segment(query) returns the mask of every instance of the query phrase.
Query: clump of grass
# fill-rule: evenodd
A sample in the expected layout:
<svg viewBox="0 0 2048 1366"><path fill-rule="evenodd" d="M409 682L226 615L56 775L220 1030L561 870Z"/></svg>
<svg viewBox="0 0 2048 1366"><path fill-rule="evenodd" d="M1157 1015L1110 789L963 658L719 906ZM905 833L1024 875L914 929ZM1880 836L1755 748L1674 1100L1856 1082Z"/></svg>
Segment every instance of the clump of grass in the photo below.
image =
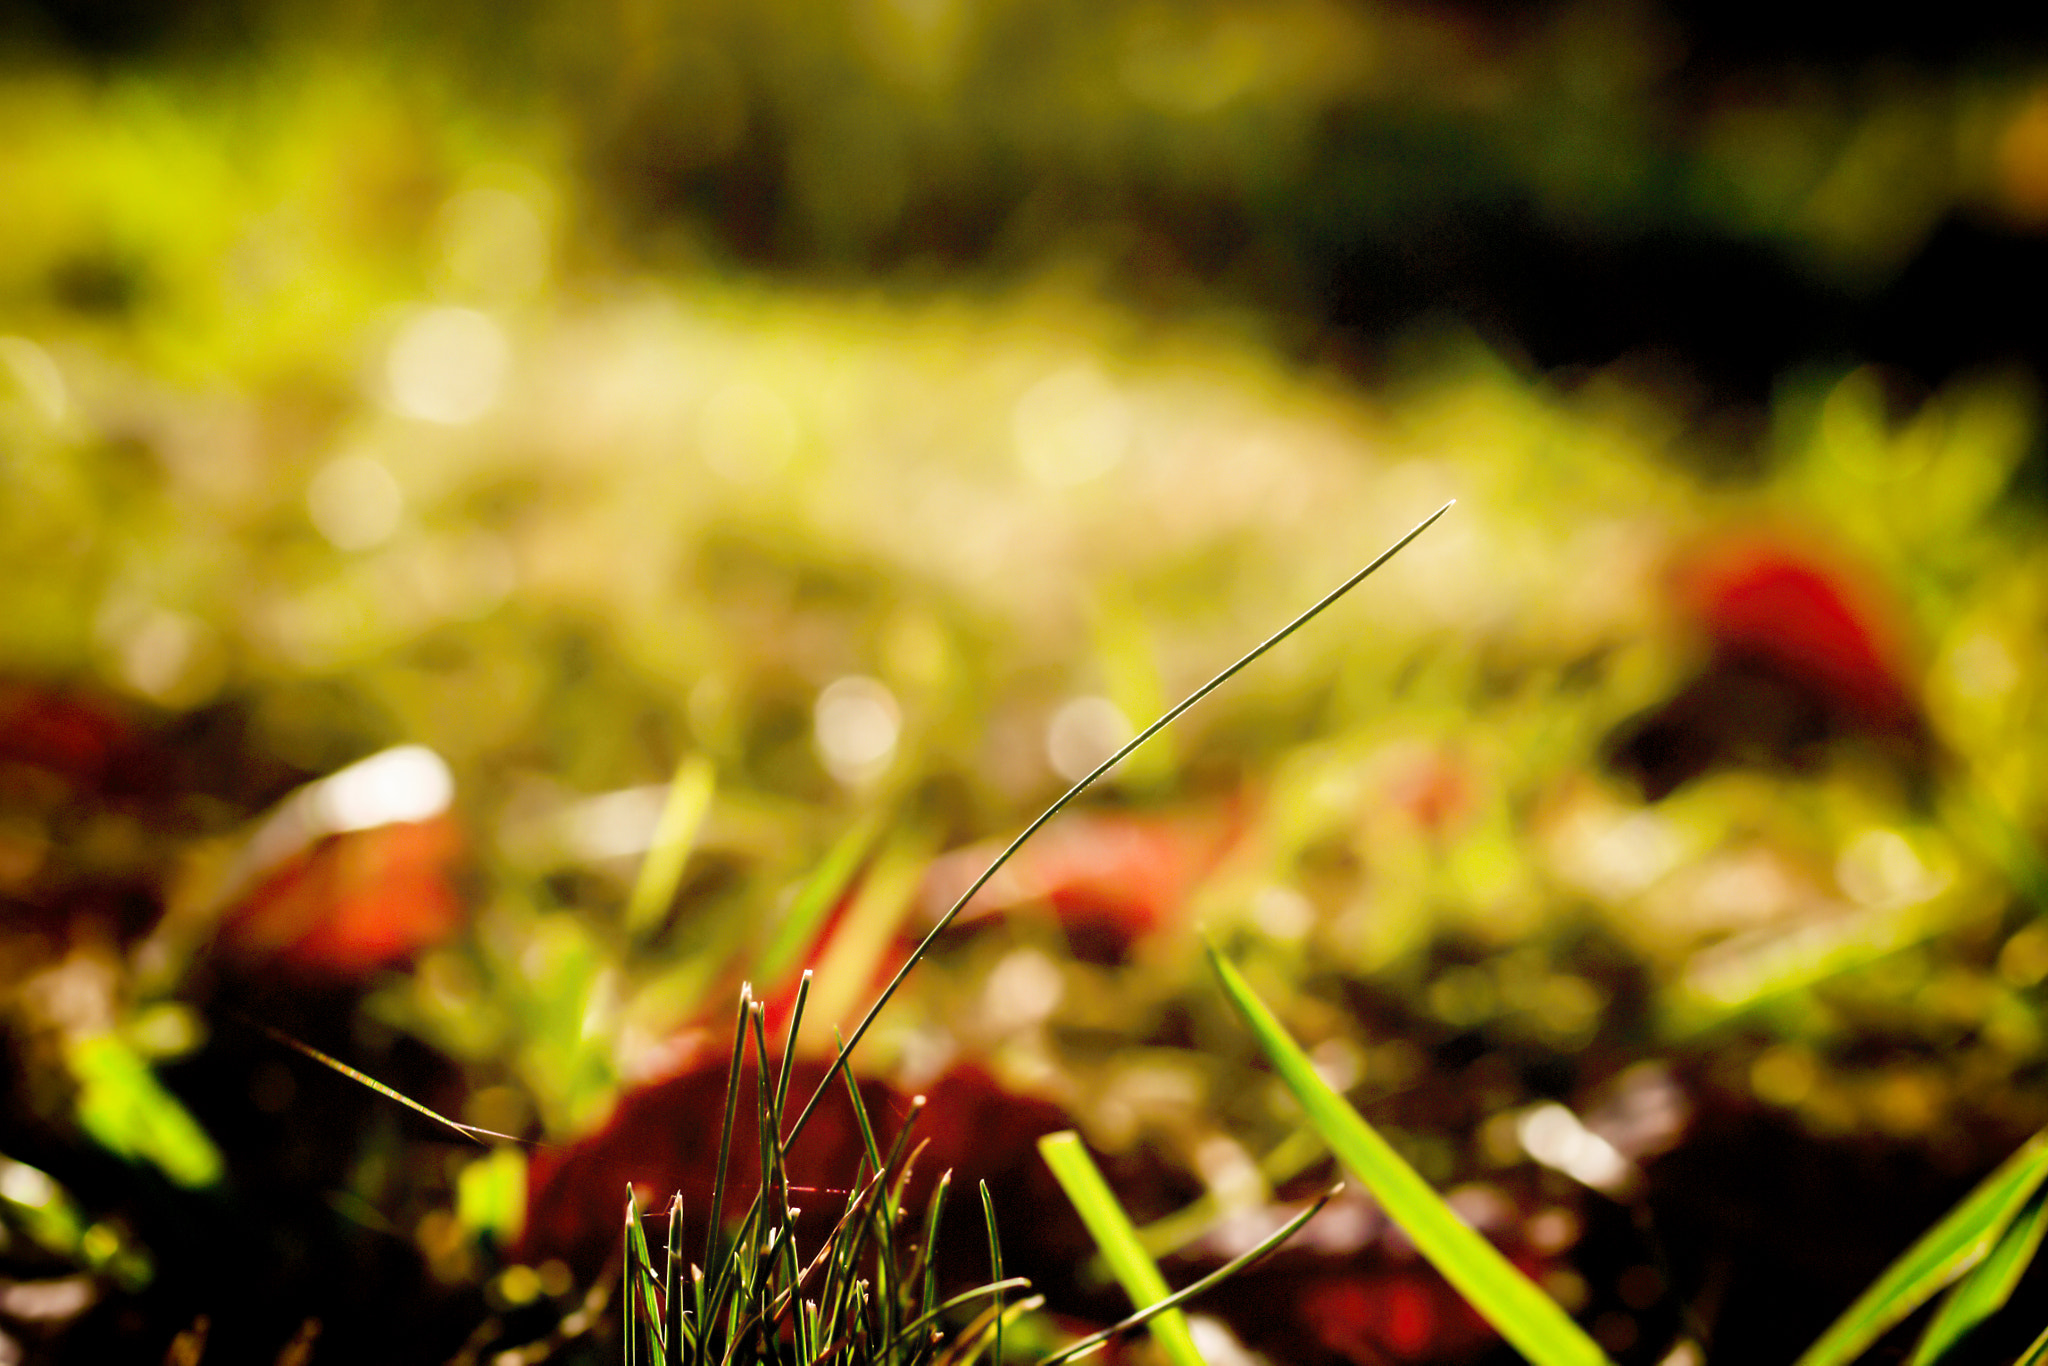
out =
<svg viewBox="0 0 2048 1366"><path fill-rule="evenodd" d="M921 1103L884 1151L850 1075L841 1070L865 1149L839 1217L820 1248L799 1247L782 1126L796 1038L809 988L809 973L801 981L780 1066L771 1069L761 1004L742 988L714 1182L712 1227L702 1264L686 1263L682 1196L670 1199L661 1252L650 1243L636 1193L627 1191L624 1237L624 1358L628 1366L716 1366L731 1362L858 1363L864 1366L966 1366L992 1347L999 1362L1002 1326L1042 1304L1022 1278L1002 1278L992 1211L985 1205L994 1276L989 1282L941 1300L933 1250L951 1179L942 1175L915 1221L905 1195L919 1147L911 1142ZM757 1192L736 1226L721 1230L715 1217L724 1202L734 1128L743 1108L752 1110L762 1156ZM750 1046L756 1055L756 1094L742 1102L741 1065Z"/></svg>
<svg viewBox="0 0 2048 1366"><path fill-rule="evenodd" d="M688 1263L681 1242L685 1218L680 1193L668 1202L666 1242L658 1256L647 1237L637 1193L627 1191L624 1235L623 1326L626 1366L717 1366L737 1362L841 1363L857 1366L967 1366L986 1353L1001 1366L1005 1326L1043 1304L1023 1278L1006 1278L990 1192L980 1187L992 1278L986 1283L941 1300L933 1251L952 1173L943 1174L914 1223L905 1197L918 1148L910 1143L917 1111L883 1151L847 1067L849 1057L908 974L972 899L1034 834L1141 745L1357 586L1449 510L1447 503L1362 569L1153 722L1071 787L998 854L916 946L839 1049L818 1088L784 1127L794 1050L809 992L810 973L801 980L774 1082L761 1005L742 989L712 1191L711 1229L702 1264ZM1073 1134L1054 1135L1043 1154L1140 1309L1132 1316L1045 1359L1057 1363L1094 1351L1117 1335L1156 1320L1160 1344L1175 1366L1199 1366L1201 1359L1176 1306L1276 1248L1322 1206L1320 1201L1242 1257L1177 1294L1170 1293L1121 1209ZM820 1248L799 1248L784 1158L837 1078L850 1097L865 1149L858 1171L849 1174L845 1207ZM756 1094L750 1101L761 1157L758 1189L736 1227L721 1230L734 1128L742 1109L742 1064L749 1046L756 1056Z"/></svg>

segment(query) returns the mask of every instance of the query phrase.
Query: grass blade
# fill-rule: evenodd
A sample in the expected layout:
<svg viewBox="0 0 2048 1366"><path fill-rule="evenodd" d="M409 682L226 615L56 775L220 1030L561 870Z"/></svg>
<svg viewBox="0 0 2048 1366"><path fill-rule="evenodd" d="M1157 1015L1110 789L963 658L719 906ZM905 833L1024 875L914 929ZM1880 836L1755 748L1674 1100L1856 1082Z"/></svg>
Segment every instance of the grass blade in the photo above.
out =
<svg viewBox="0 0 2048 1366"><path fill-rule="evenodd" d="M1169 1298L1169 1289L1122 1208L1076 1133L1069 1130L1043 1136L1038 1143L1040 1153L1102 1252L1113 1274L1138 1309ZM1184 1316L1177 1309L1160 1312L1149 1331L1172 1366L1204 1366Z"/></svg>
<svg viewBox="0 0 2048 1366"><path fill-rule="evenodd" d="M929 1313L937 1303L937 1271L936 1244L940 1222L949 1191L953 1173L948 1169L939 1176L928 1205L924 1240L920 1255L922 1263L923 1285L920 1313Z"/></svg>
<svg viewBox="0 0 2048 1366"><path fill-rule="evenodd" d="M672 903L684 868L715 791L715 772L705 756L692 754L682 759L673 778L651 844L643 860L625 910L625 928L633 935L642 934L660 920Z"/></svg>
<svg viewBox="0 0 2048 1366"><path fill-rule="evenodd" d="M1605 1354L1565 1312L1478 1233L1462 1222L1446 1203L1340 1095L1318 1076L1309 1058L1231 964L1210 945L1209 960L1230 1000L1326 1142L1428 1259L1460 1293L1517 1350L1539 1366L1596 1366L1607 1361Z"/></svg>
<svg viewBox="0 0 2048 1366"><path fill-rule="evenodd" d="M1112 1325L1075 1342L1058 1352L1041 1360L1037 1366L1052 1366L1087 1355L1116 1337L1140 1326L1159 1314L1179 1307L1260 1260L1282 1244L1319 1212L1343 1187L1339 1185L1326 1192L1311 1205L1252 1248L1188 1286Z"/></svg>
<svg viewBox="0 0 2048 1366"><path fill-rule="evenodd" d="M709 1214L709 1232L704 1266L709 1270L720 1265L717 1255L733 1129L735 1123L740 1073L746 1039L746 1027L752 1004L750 985L742 984L732 1053L729 1063L724 1112Z"/></svg>
<svg viewBox="0 0 2048 1366"><path fill-rule="evenodd" d="M2018 1216L2010 1223L1982 1262L1959 1282L1941 1306L1923 1334L1912 1359L1912 1366L1933 1366L1983 1321L2004 1307L2040 1248L2044 1231L2048 1231L2048 1191L2037 1191Z"/></svg>
<svg viewBox="0 0 2048 1366"><path fill-rule="evenodd" d="M664 1366L682 1366L685 1355L685 1341L689 1330L683 1308L683 1266L682 1243L684 1220L683 1198L679 1190L671 1199L666 1239L666 1256L664 1265L662 1306L664 1322Z"/></svg>
<svg viewBox="0 0 2048 1366"><path fill-rule="evenodd" d="M884 823L880 811L869 810L841 835L800 889L755 961L755 970L762 982L775 985L814 941L827 913L836 903L860 867Z"/></svg>
<svg viewBox="0 0 2048 1366"><path fill-rule="evenodd" d="M790 1128L791 1140L802 1131L832 1081L832 1074L844 1068L846 1055L857 1046L908 975L977 894L1037 831L1051 821L1096 781L1198 703L1328 609L1426 531L1456 504L1452 499L1422 521L1384 551L1285 625L1169 709L1079 780L1024 829L960 895L909 954L852 1032L849 1040Z"/></svg>
<svg viewBox="0 0 2048 1366"><path fill-rule="evenodd" d="M1010 1290L1025 1290L1030 1288L1030 1281L1023 1277L1014 1277L978 1286L956 1294L904 1326L894 1337L891 1345L898 1346L906 1344L919 1332L938 1322L951 1311L984 1298L993 1298L999 1314L1004 1292Z"/></svg>
<svg viewBox="0 0 2048 1366"><path fill-rule="evenodd" d="M801 974L793 1003L786 1033L783 1057L774 1095L774 1107L778 1117L786 1111L788 1090L792 1076L798 1041L812 981L812 971L807 969Z"/></svg>
<svg viewBox="0 0 2048 1366"><path fill-rule="evenodd" d="M504 1134L452 1120L357 1069L296 1038L260 1021L249 1020L250 1024L277 1042L389 1099L394 1101L480 1144L486 1136L518 1144L526 1141L515 1135Z"/></svg>
<svg viewBox="0 0 2048 1366"><path fill-rule="evenodd" d="M641 1225L636 1195L629 1182L626 1197L622 1283L624 1354L627 1366L652 1365L656 1358L653 1352L644 1350L640 1289L646 1285L646 1274L651 1261Z"/></svg>
<svg viewBox="0 0 2048 1366"><path fill-rule="evenodd" d="M985 1219L991 1267L991 1281L997 1288L992 1310L995 1316L992 1355L993 1366L1002 1366L1002 1353L1003 1299L1000 1287L1005 1283L997 1225L991 1194L986 1179L978 1182Z"/></svg>
<svg viewBox="0 0 2048 1366"><path fill-rule="evenodd" d="M1903 1254L1800 1357L1795 1366L1846 1366L1884 1333L1984 1259L2048 1177L2048 1130L2043 1130L2024 1145Z"/></svg>

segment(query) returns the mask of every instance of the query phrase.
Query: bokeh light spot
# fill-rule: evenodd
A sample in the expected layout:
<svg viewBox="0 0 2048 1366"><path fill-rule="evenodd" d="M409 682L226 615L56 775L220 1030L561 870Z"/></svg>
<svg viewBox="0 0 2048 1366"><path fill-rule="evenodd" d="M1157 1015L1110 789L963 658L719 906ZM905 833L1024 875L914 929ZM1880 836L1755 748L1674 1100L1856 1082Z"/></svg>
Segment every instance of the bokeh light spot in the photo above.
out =
<svg viewBox="0 0 2048 1366"><path fill-rule="evenodd" d="M369 456L354 454L340 457L325 465L308 485L305 503L316 530L335 547L347 551L367 550L385 542L396 532L404 513L404 493L387 467Z"/></svg>
<svg viewBox="0 0 2048 1366"><path fill-rule="evenodd" d="M1035 384L1020 397L1012 412L1012 432L1018 456L1028 474L1041 484L1054 489L1071 488L1102 477L1123 462L1133 442L1136 423L1129 403L1094 366L1082 364L1062 369Z"/></svg>
<svg viewBox="0 0 2048 1366"><path fill-rule="evenodd" d="M820 692L814 707L814 738L817 751L827 770L842 783L856 786L879 776L894 755L900 732L901 712L894 696L880 681L862 676L847 676L833 682Z"/></svg>
<svg viewBox="0 0 2048 1366"><path fill-rule="evenodd" d="M488 414L498 402L510 369L510 343L498 323L473 308L437 307L418 312L400 330L388 352L385 371L389 402L396 412L424 421L453 426L470 424Z"/></svg>
<svg viewBox="0 0 2048 1366"><path fill-rule="evenodd" d="M1055 772L1069 783L1078 782L1136 734L1135 728L1121 710L1107 698L1091 696L1072 699L1056 710L1047 728L1046 755Z"/></svg>

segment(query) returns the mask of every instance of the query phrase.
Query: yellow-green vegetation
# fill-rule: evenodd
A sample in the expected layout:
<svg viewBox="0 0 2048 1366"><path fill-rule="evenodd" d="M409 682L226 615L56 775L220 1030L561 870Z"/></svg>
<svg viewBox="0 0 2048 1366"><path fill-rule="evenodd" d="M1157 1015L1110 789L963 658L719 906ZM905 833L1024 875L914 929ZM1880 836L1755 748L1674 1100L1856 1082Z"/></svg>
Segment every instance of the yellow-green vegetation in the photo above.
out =
<svg viewBox="0 0 2048 1366"><path fill-rule="evenodd" d="M102 55L45 4L0 58L0 1076L0 1280L69 1285L52 1350L124 1353L123 1320L267 1359L320 1319L331 1351L446 1358L621 1334L629 1359L706 1359L789 1341L822 1358L857 1332L919 1361L1058 1352L1091 1330L1027 1314L1021 1286L958 1302L939 1271L939 1209L897 1191L891 1112L828 1198L851 1213L817 1265L838 1298L812 1305L772 1210L703 1258L652 1245L637 1220L670 1190L607 1190L606 1252L631 1197L623 1283L536 1239L535 1173L601 1146L649 1091L725 1056L725 1001L751 980L754 1039L783 1041L798 972L818 972L790 1057L818 1063L860 1027L859 1074L909 1094L967 1070L1062 1114L1167 1268L1140 1301L1309 1231L1246 1274L1301 1336L1234 1344L1271 1358L1465 1360L1488 1340L1404 1260L1407 1236L1531 1359L1653 1361L1715 1343L1848 1362L1941 1293L1917 1360L2033 1341L2016 1287L2039 1245L2048 895L2048 586L2035 344L1986 307L1982 344L1899 342L1977 245L2023 268L2048 216L2048 75L2015 56L1912 68L1847 57L1782 82L1666 15L1560 6L1517 25L1369 5L696 4L420 14L311 2L229 20L211 48L181 8L131 54ZM1100 781L964 908L955 899L1015 833L1152 719L1452 497L1458 512ZM1072 1244L1008 1218L972 1278L1051 1267L1053 1308L1098 1324L1125 1311ZM1374 1191L1297 1225L1333 1124ZM1721 271L1786 308L1741 327L1704 305ZM481 1154L334 1068L455 1124L536 1144ZM951 906L960 916L867 1024L861 1012ZM208 1269L281 1307L229 1325ZM1262 1000L1253 1039L1204 966L1208 937L1240 1009ZM32 1330L0 1299L0 1353ZM1642 333L1601 331L1644 293ZM292 1292L363 1273L333 1302ZM1783 1149L1784 1191L1750 1180Z"/></svg>

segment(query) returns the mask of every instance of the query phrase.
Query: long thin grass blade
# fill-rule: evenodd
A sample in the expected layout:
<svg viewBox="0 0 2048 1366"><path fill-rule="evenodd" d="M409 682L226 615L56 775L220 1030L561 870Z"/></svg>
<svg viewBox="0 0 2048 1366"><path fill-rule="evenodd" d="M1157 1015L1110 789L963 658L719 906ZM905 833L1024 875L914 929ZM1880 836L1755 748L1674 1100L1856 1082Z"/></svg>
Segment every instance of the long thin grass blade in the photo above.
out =
<svg viewBox="0 0 2048 1366"><path fill-rule="evenodd" d="M656 830L629 897L624 918L627 931L638 936L657 923L673 902L684 868L715 791L715 771L706 757L693 754L682 759L672 780Z"/></svg>
<svg viewBox="0 0 2048 1366"><path fill-rule="evenodd" d="M249 1020L250 1024L277 1042L442 1125L474 1141L480 1142L484 1138L499 1139L514 1143L526 1143L522 1138L461 1123L448 1118L351 1066L285 1033L259 1021Z"/></svg>
<svg viewBox="0 0 2048 1366"><path fill-rule="evenodd" d="M996 1366L1002 1366L1002 1312L1003 1300L1000 1290L1004 1277L997 1222L993 1206L991 1193L986 1180L980 1180L979 1188L986 1226L991 1267L991 1280L998 1288L994 1303L995 1319L992 1359Z"/></svg>
<svg viewBox="0 0 2048 1366"><path fill-rule="evenodd" d="M919 1331L936 1323L953 1310L982 1299L993 1299L1000 1305L1004 1291L1029 1289L1031 1284L1026 1277L1012 1277L977 1286L949 1297L946 1301L903 1326L892 1340L892 1346L899 1346L907 1342Z"/></svg>
<svg viewBox="0 0 2048 1366"><path fill-rule="evenodd" d="M705 1263L706 1269L718 1267L719 1263L717 1255L733 1129L736 1116L740 1072L746 1040L746 1026L752 1003L750 984L742 984L732 1052L729 1062L726 1097L709 1215L709 1231Z"/></svg>
<svg viewBox="0 0 2048 1366"><path fill-rule="evenodd" d="M2048 1129L2034 1136L1893 1263L1797 1360L1796 1366L1843 1366L1856 1358L1883 1333L1916 1310L1982 1260L2048 1178Z"/></svg>
<svg viewBox="0 0 2048 1366"><path fill-rule="evenodd" d="M868 1163L877 1174L884 1170L884 1162L868 1114L852 1072L842 1067L840 1075L847 1093L863 1143L863 1149ZM847 1051L845 1043L839 1039L835 1028L835 1043L838 1055L842 1061Z"/></svg>
<svg viewBox="0 0 2048 1366"><path fill-rule="evenodd" d="M623 1237L624 1249L622 1274L623 1346L626 1366L640 1366L643 1358L639 1343L638 1310L636 1287L642 1269L636 1258L635 1240L640 1231L636 1196L630 1182L627 1186L625 1220ZM644 1238L639 1251L644 1254Z"/></svg>
<svg viewBox="0 0 2048 1366"><path fill-rule="evenodd" d="M1039 1151L1105 1257L1113 1273L1135 1307L1142 1308L1169 1297L1168 1285L1140 1241L1138 1234L1076 1133L1069 1130L1043 1136L1038 1143ZM1166 1310L1150 1325L1150 1333L1172 1366L1204 1366L1184 1316L1177 1310Z"/></svg>
<svg viewBox="0 0 2048 1366"><path fill-rule="evenodd" d="M789 1130L791 1139L801 1132L851 1049L857 1046L908 975L976 895L1038 830L1044 827L1093 784L1175 720L1336 603L1426 531L1456 504L1453 499L1431 514L1365 566L1148 725L1053 802L1012 841L962 893L911 952L855 1028L846 1045Z"/></svg>
<svg viewBox="0 0 2048 1366"><path fill-rule="evenodd" d="M1455 1213L1338 1092L1321 1079L1310 1060L1234 967L1211 946L1208 955L1224 991L1326 1142L1435 1267L1507 1341L1537 1366L1599 1366L1608 1359L1590 1337L1553 1301Z"/></svg>
<svg viewBox="0 0 2048 1366"><path fill-rule="evenodd" d="M948 1195L953 1174L951 1168L941 1173L928 1204L923 1243L920 1254L922 1263L923 1285L920 1313L929 1313L936 1305L937 1275L936 1240L943 1211Z"/></svg>
<svg viewBox="0 0 2048 1366"><path fill-rule="evenodd" d="M774 1096L774 1107L778 1117L785 1112L801 1028L809 996L813 975L809 968L801 974L793 1003L785 1039L782 1061Z"/></svg>
<svg viewBox="0 0 2048 1366"><path fill-rule="evenodd" d="M764 1206L764 1219L772 1223L784 1220L789 1201L786 1183L782 1182L781 1143L778 1118L775 1108L764 1022L765 1010L757 1001L747 1015L756 1058L757 1135L760 1163L760 1197Z"/></svg>
<svg viewBox="0 0 2048 1366"><path fill-rule="evenodd" d="M2015 1361L2014 1366L2048 1366L2048 1329L2044 1329L2023 1354Z"/></svg>
<svg viewBox="0 0 2048 1366"><path fill-rule="evenodd" d="M1041 1359L1037 1366L1053 1366L1088 1355L1113 1339L1142 1325L1159 1314L1177 1308L1259 1261L1282 1244L1318 1213L1342 1188L1341 1183L1321 1196L1311 1205L1249 1250L1179 1291L1140 1310L1119 1322L1075 1342L1055 1354Z"/></svg>
<svg viewBox="0 0 2048 1366"><path fill-rule="evenodd" d="M2048 1189L2036 1192L2019 1215L2010 1223L1986 1257L1956 1285L1943 1302L1923 1334L1912 1359L1912 1366L1931 1366L1940 1361L1977 1326L2004 1307L2039 1250L2044 1231L2048 1231Z"/></svg>
<svg viewBox="0 0 2048 1366"><path fill-rule="evenodd" d="M1044 1307L1043 1295L1032 1295L1007 1305L999 1316L993 1307L982 1312L967 1326L941 1354L931 1360L931 1366L971 1366L989 1340L996 1324L1014 1324L1023 1317Z"/></svg>
<svg viewBox="0 0 2048 1366"><path fill-rule="evenodd" d="M855 821L832 846L799 891L754 963L758 976L765 984L776 984L814 940L818 929L859 868L883 825L882 812L871 810Z"/></svg>
<svg viewBox="0 0 2048 1366"><path fill-rule="evenodd" d="M684 1222L684 1202L679 1190L674 1194L670 1203L662 1283L664 1366L682 1366L685 1354L686 1318L683 1309L683 1270L682 1241Z"/></svg>

